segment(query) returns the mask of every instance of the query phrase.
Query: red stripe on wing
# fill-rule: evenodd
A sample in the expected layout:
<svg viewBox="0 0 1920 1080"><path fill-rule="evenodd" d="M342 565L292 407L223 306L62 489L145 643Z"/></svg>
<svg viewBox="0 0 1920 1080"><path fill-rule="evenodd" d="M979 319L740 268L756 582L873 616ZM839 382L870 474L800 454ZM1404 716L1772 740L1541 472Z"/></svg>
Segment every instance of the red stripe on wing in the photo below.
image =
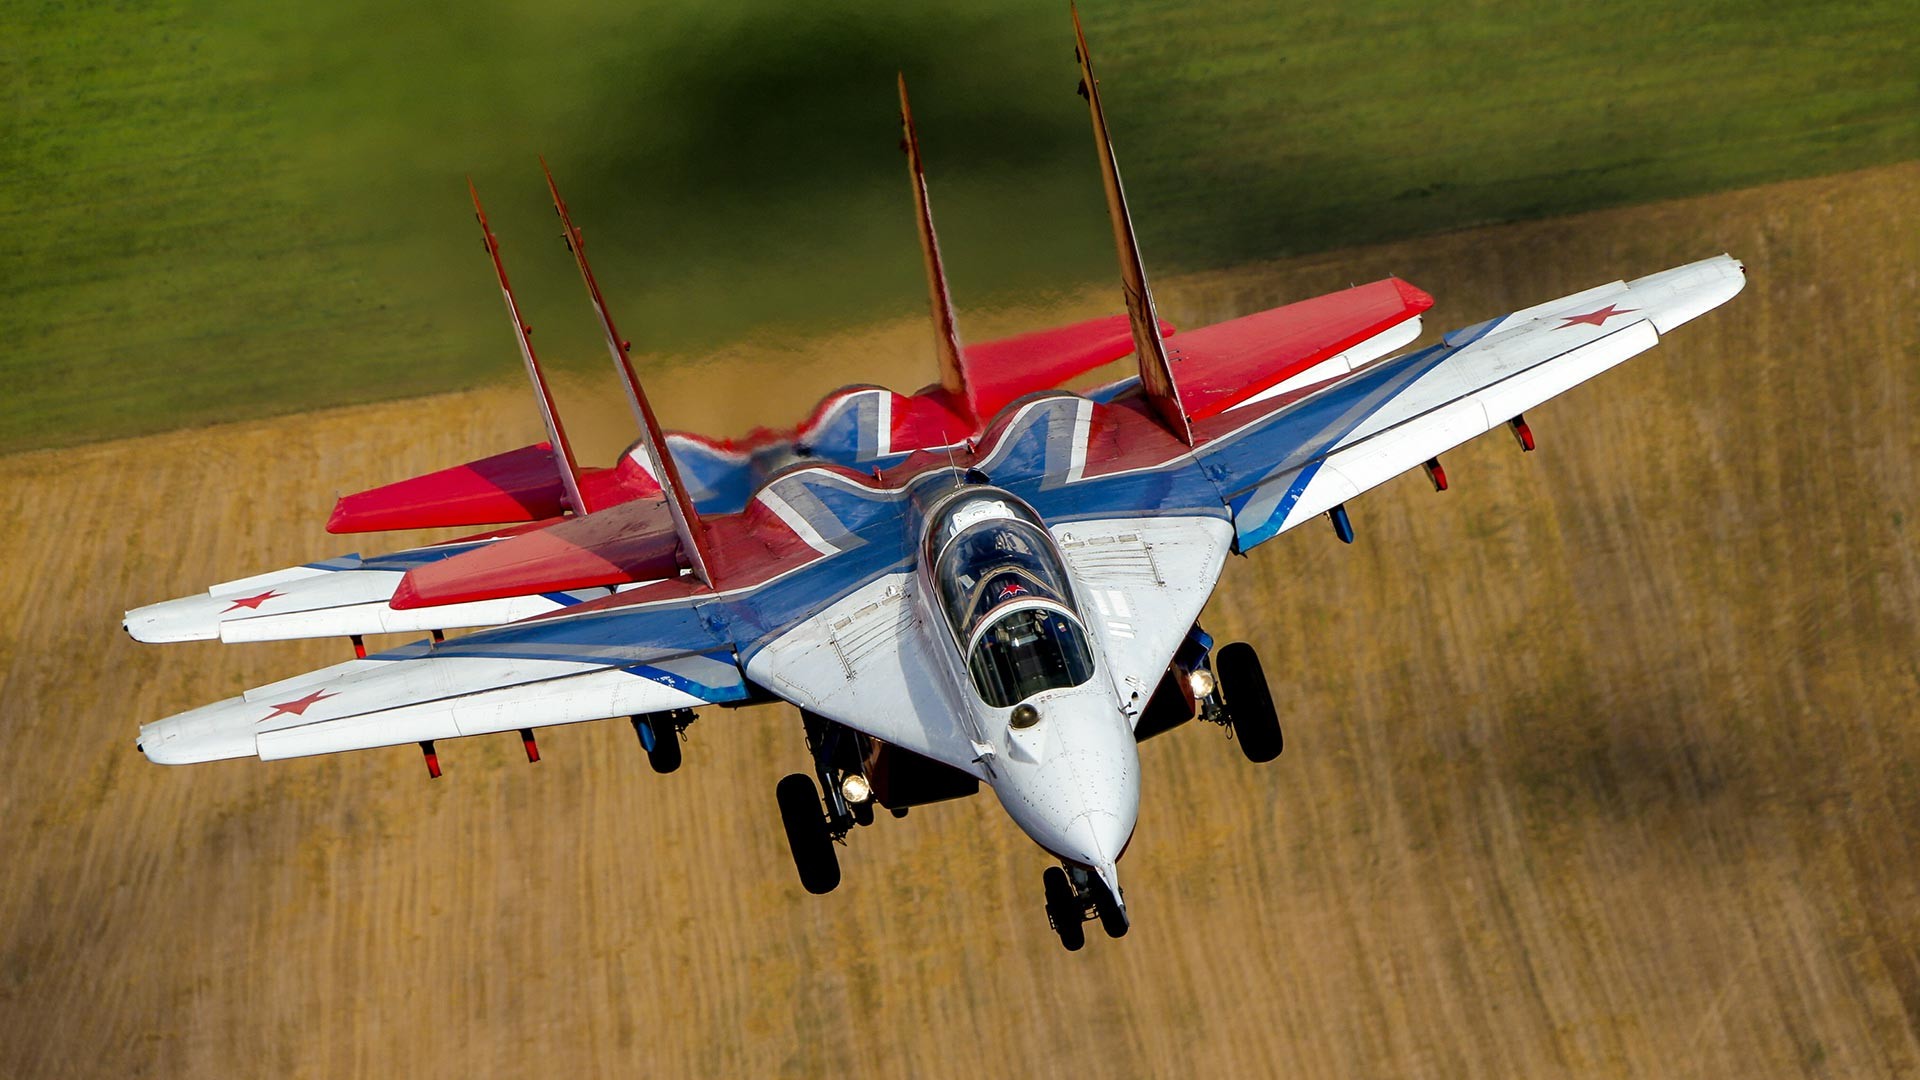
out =
<svg viewBox="0 0 1920 1080"><path fill-rule="evenodd" d="M679 541L663 500L625 502L582 518L566 520L544 530L510 538L451 558L417 567L407 573L389 603L400 610L593 587L601 587L676 577L682 564Z"/></svg>

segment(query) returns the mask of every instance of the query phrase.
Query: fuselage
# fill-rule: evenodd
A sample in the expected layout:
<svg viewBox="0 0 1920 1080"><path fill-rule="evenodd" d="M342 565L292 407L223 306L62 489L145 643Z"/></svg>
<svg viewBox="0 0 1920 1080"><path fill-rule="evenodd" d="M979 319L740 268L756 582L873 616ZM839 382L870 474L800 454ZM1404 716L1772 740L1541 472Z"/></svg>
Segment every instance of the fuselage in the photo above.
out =
<svg viewBox="0 0 1920 1080"><path fill-rule="evenodd" d="M979 764L1009 817L1038 845L1062 859L1092 869L1118 894L1114 867L1130 839L1139 813L1139 761L1131 720L1096 637L1087 632L1069 567L1039 515L1015 495L987 484L960 482L922 500L920 569L926 618L946 644L942 674L953 682L955 700L965 702L962 722L980 754Z"/></svg>

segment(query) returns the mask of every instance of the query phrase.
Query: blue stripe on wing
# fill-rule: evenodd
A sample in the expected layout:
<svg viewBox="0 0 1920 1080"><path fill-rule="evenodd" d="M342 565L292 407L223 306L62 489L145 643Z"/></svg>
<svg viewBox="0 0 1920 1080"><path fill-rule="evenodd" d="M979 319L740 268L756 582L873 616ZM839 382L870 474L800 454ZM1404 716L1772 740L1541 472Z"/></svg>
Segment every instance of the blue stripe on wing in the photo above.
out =
<svg viewBox="0 0 1920 1080"><path fill-rule="evenodd" d="M648 679L711 703L718 703L742 700L748 696L748 690L740 669L733 663L730 651L677 657L654 664L645 664L625 669L629 674Z"/></svg>
<svg viewBox="0 0 1920 1080"><path fill-rule="evenodd" d="M405 572L415 567L441 561L472 550L491 542L483 540L432 546L367 557L351 554L303 565L310 568L336 572L354 570Z"/></svg>

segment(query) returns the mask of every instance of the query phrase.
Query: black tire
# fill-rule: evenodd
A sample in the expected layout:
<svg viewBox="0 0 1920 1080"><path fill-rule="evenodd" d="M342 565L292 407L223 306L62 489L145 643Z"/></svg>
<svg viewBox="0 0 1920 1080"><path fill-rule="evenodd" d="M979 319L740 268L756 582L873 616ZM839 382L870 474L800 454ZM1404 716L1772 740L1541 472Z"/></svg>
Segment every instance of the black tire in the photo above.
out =
<svg viewBox="0 0 1920 1080"><path fill-rule="evenodd" d="M828 830L819 795L812 778L804 774L790 774L782 779L777 786L777 798L791 853L803 887L810 893L818 895L831 892L840 882L840 870L833 842Z"/></svg>
<svg viewBox="0 0 1920 1080"><path fill-rule="evenodd" d="M1107 890L1103 884L1096 885L1096 909L1103 931L1111 938L1120 938L1126 934L1130 925L1129 921L1123 910Z"/></svg>
<svg viewBox="0 0 1920 1080"><path fill-rule="evenodd" d="M1085 946L1085 936L1081 905L1075 896L1064 869L1050 866L1042 875L1048 917L1063 946L1069 951L1077 951Z"/></svg>
<svg viewBox="0 0 1920 1080"><path fill-rule="evenodd" d="M650 766L657 774L669 774L674 772L682 765L683 751L679 730L670 722L652 722L654 735L654 747L646 752Z"/></svg>
<svg viewBox="0 0 1920 1080"><path fill-rule="evenodd" d="M1220 648L1214 655L1213 667L1233 729L1244 755L1254 763L1270 762L1282 752L1284 743L1274 704L1257 653L1248 643L1234 642Z"/></svg>

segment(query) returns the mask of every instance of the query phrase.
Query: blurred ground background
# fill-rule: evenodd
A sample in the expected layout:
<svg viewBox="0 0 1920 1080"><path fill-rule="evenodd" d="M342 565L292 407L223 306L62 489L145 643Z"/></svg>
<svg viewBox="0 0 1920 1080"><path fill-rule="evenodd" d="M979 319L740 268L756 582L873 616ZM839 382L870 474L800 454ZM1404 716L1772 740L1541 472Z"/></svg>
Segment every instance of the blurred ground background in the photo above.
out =
<svg viewBox="0 0 1920 1080"><path fill-rule="evenodd" d="M1639 359L1529 415L1542 449L1524 457L1499 435L1449 455L1450 493L1405 476L1354 505L1357 545L1305 528L1231 563L1206 625L1262 648L1289 733L1285 756L1255 768L1212 729L1183 729L1146 745L1142 823L1127 861L1133 934L1064 954L1040 910L1041 857L988 799L920 809L855 835L842 888L824 899L800 892L778 826L772 785L805 761L797 717L773 707L703 717L679 774L653 776L624 722L550 729L531 768L510 736L443 744L446 777L430 783L411 748L284 763L155 768L132 748L138 723L344 656L345 644L135 646L116 627L124 607L336 550L318 528L336 493L531 440L537 422L519 385L0 458L0 538L12 600L0 614L0 1076L972 1076L1069 1071L1082 1076L1913 1076L1920 1068L1919 558L1920 163L1823 178L1187 275L1162 287L1170 317L1197 324L1396 271L1436 293L1435 330L1728 249L1749 265L1747 291ZM906 386L932 373L923 322L906 318L789 347L736 346L658 371L661 412L670 424L714 430L792 417L794 403L857 376ZM609 456L625 437L608 384L581 380L569 396L599 418L588 441ZM1067 319L1105 310L1104 289L995 319Z"/></svg>
<svg viewBox="0 0 1920 1080"><path fill-rule="evenodd" d="M514 374L513 356L461 187L470 173L487 199L543 352L558 365L599 365L598 341L546 203L534 155L550 158L635 343L671 364L742 339L777 345L919 312L924 302L894 117L893 73L904 70L912 86L957 299L976 310L1107 280L1111 254L1062 5L983 0L956 11L855 0L473 2L454 5L79 2L11 5L0 21L0 301L0 453L488 384ZM1920 147L1920 24L1901 0L1667 4L1636 0L1433 5L1412 0L1313 5L1090 0L1085 12L1149 264L1164 274L1905 161Z"/></svg>

